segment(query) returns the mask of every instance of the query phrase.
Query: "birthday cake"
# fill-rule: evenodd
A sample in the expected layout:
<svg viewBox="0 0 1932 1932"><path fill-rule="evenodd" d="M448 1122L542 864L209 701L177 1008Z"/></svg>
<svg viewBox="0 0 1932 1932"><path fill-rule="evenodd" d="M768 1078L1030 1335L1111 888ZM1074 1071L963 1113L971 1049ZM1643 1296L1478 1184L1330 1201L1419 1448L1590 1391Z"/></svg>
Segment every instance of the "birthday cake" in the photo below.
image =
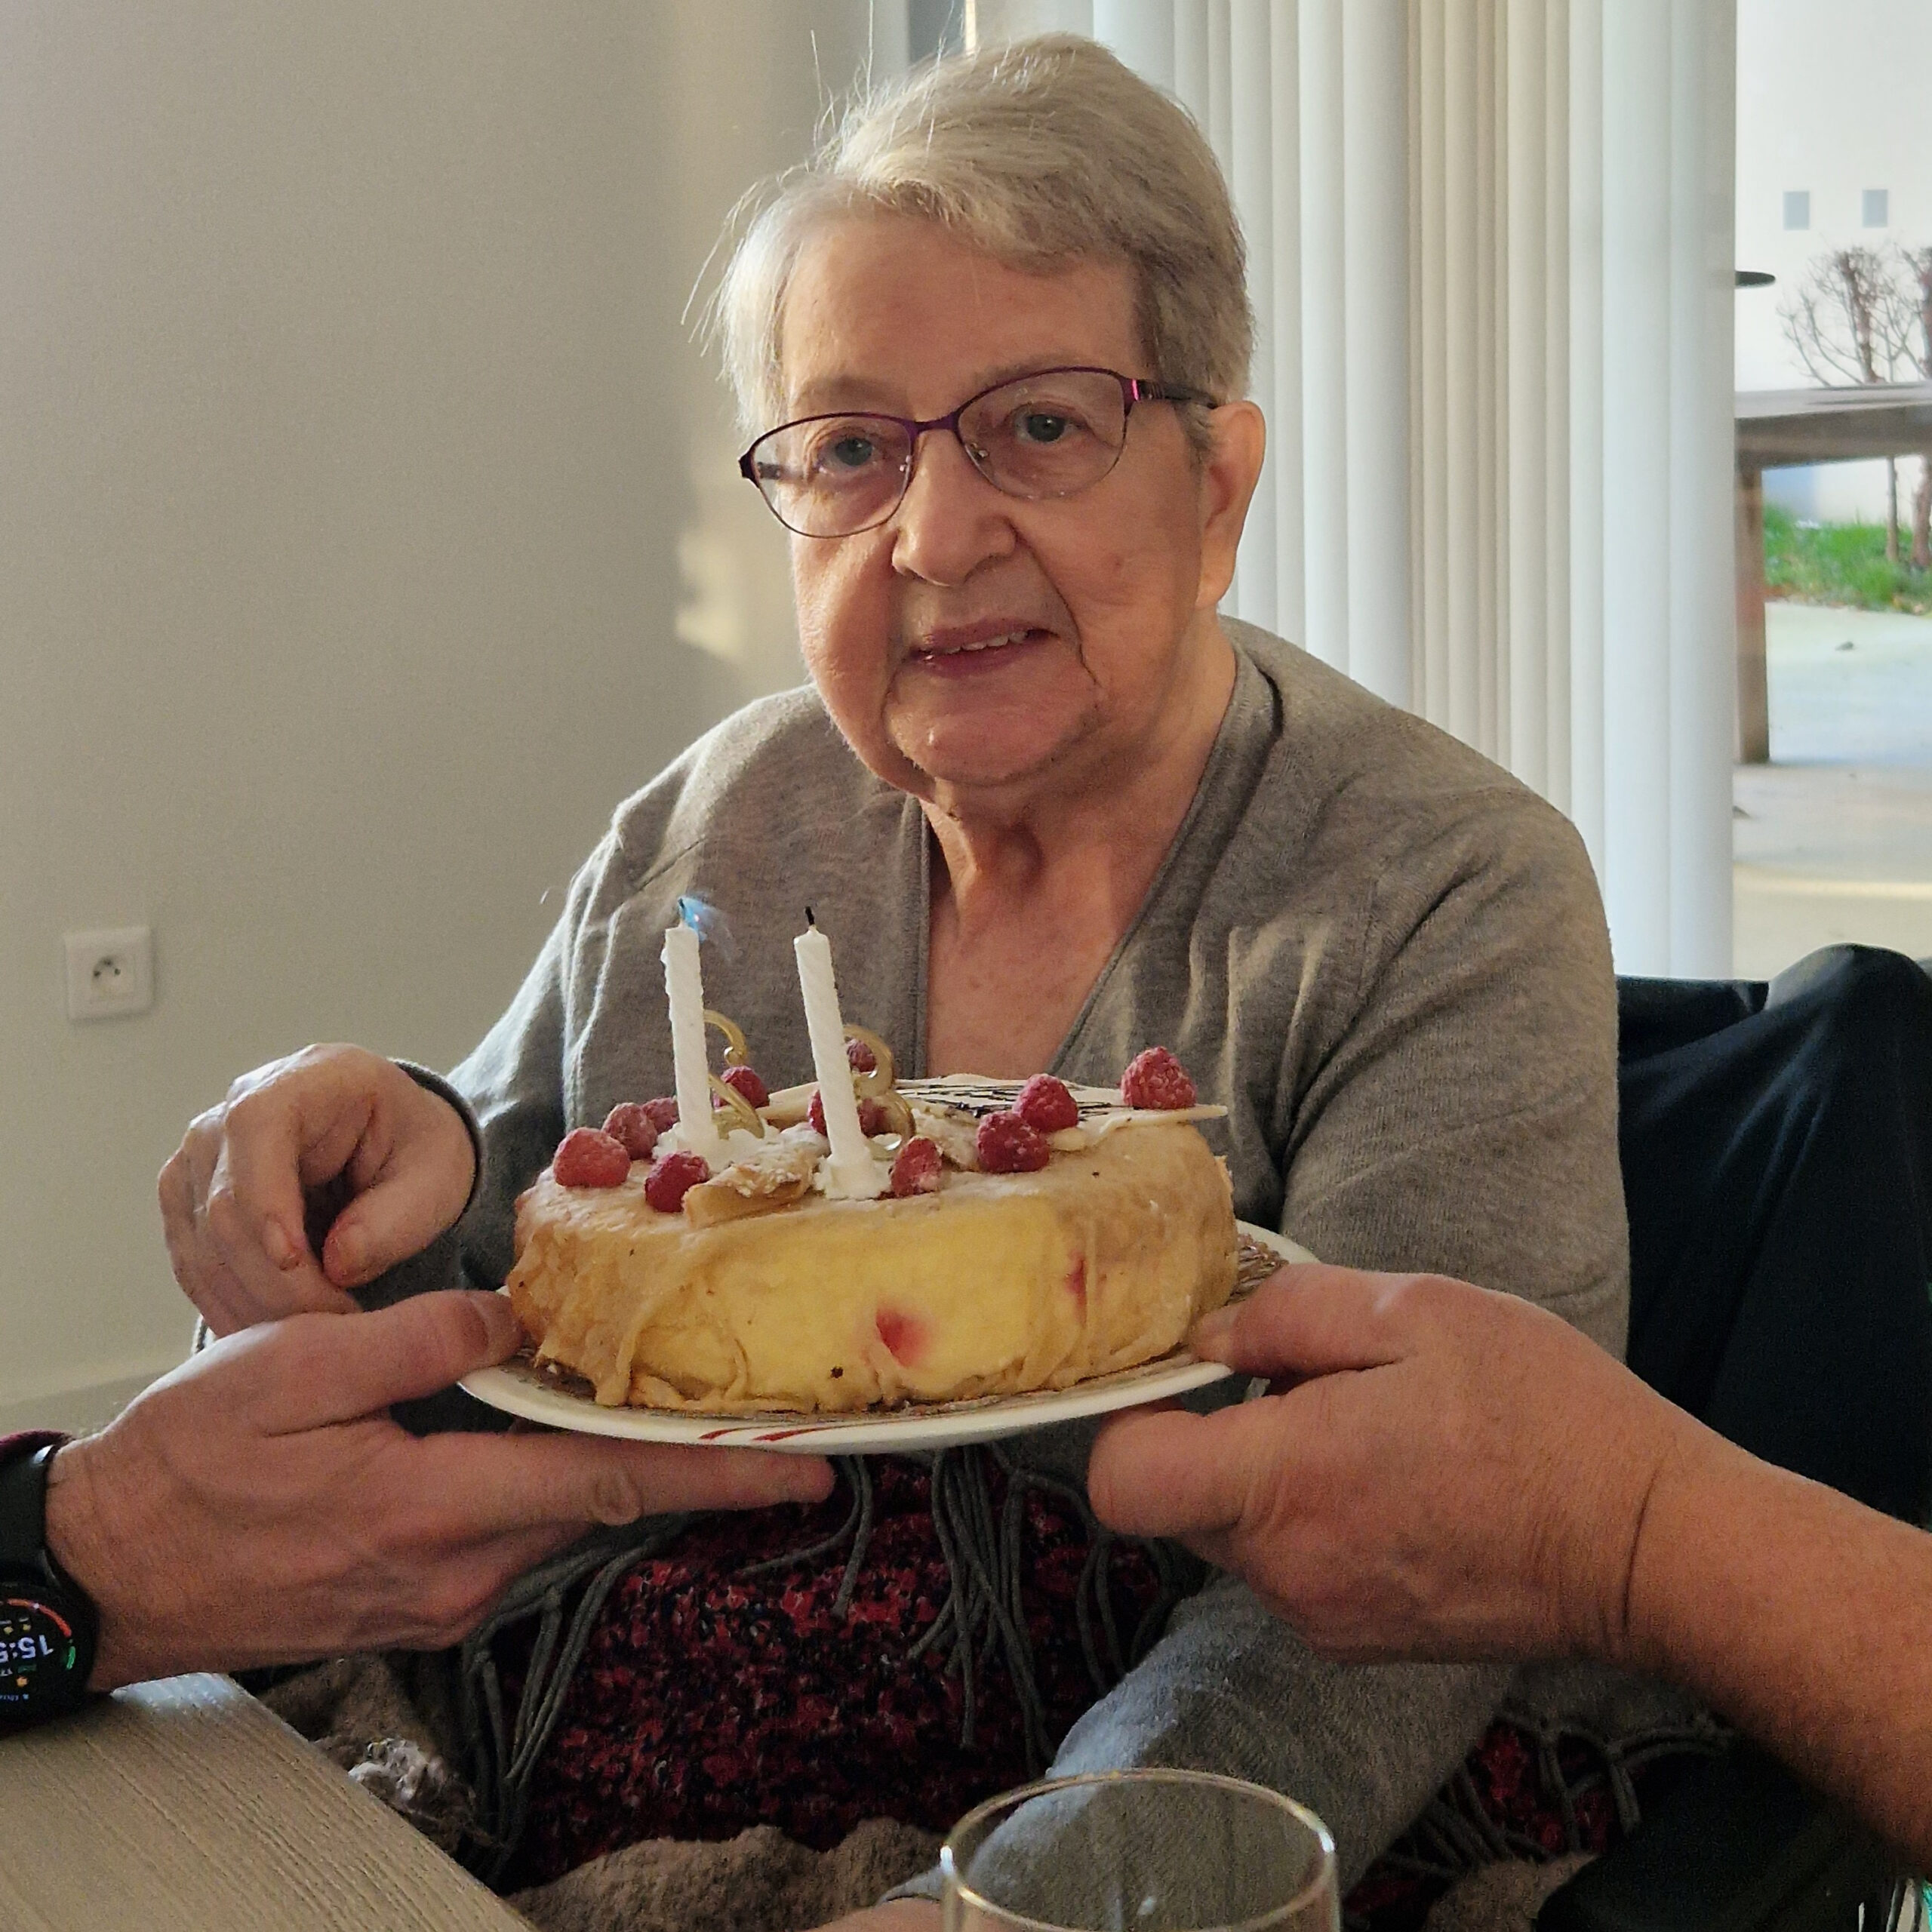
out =
<svg viewBox="0 0 1932 1932"><path fill-rule="evenodd" d="M1193 1124L1221 1110L1195 1106L1192 1082L1164 1049L1140 1056L1117 1090L953 1078L895 1083L884 1043L851 1027L850 1107L823 1082L768 1095L734 1039L724 1075L707 1078L724 1111L697 1128L671 1100L618 1107L601 1130L577 1129L518 1204L509 1294L537 1359L586 1380L598 1402L712 1412L852 1411L1065 1387L1168 1353L1200 1315L1226 1301L1236 1281L1237 1232L1226 1172Z"/></svg>

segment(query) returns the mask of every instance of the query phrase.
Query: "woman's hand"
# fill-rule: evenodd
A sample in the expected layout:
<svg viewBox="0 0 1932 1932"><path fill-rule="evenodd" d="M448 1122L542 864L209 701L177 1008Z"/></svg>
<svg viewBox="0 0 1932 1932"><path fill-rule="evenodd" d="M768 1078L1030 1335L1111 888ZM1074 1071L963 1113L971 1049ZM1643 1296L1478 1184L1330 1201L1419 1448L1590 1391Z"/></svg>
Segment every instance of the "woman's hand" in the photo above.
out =
<svg viewBox="0 0 1932 1932"><path fill-rule="evenodd" d="M455 1109L389 1060L351 1045L312 1046L240 1076L222 1103L198 1117L158 1177L165 1234L176 1279L217 1335L301 1311L346 1312L355 1306L347 1292L423 1248L461 1214L473 1181L474 1155L467 1128Z"/></svg>
<svg viewBox="0 0 1932 1932"><path fill-rule="evenodd" d="M1180 1537L1208 1561L1239 1574L1319 1652L1348 1660L1587 1654L1615 1659L1625 1647L1631 1562L1652 1485L1666 1463L1700 1454L1706 1434L1558 1318L1519 1300L1439 1278L1389 1276L1306 1265L1284 1269L1244 1306L1206 1318L1192 1337L1196 1350L1247 1373L1286 1379L1277 1393L1202 1417L1179 1411L1131 1411L1109 1423L1094 1449L1088 1481L1096 1513L1116 1531Z"/></svg>
<svg viewBox="0 0 1932 1932"><path fill-rule="evenodd" d="M664 1512L820 1500L830 1488L830 1468L820 1460L753 1451L627 1443L561 1432L410 1436L387 1416L389 1403L431 1393L514 1351L521 1332L506 1297L458 1291L424 1294L375 1313L289 1318L217 1343L149 1389L104 1432L63 1447L52 1464L48 1500L48 1546L97 1603L102 1627L92 1687L103 1690L150 1676L304 1660L377 1646L440 1647L460 1639L515 1577L594 1527Z"/></svg>

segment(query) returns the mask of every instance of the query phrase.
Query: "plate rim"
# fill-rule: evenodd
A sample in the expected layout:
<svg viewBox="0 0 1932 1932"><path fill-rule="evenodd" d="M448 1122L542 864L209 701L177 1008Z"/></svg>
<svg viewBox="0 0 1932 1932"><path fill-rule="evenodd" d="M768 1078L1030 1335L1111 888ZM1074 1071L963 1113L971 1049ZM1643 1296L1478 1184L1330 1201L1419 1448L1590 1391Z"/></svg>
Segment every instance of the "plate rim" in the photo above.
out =
<svg viewBox="0 0 1932 1932"><path fill-rule="evenodd" d="M515 1417L571 1432L680 1446L758 1447L777 1454L884 1454L951 1446L1031 1431L1184 1394L1224 1379L1233 1372L1225 1365L1197 1358L1183 1346L1164 1357L1063 1389L1038 1390L980 1401L984 1406L921 1404L888 1412L863 1411L820 1417L803 1412L764 1411L745 1414L603 1405L559 1389L537 1386L504 1364L473 1371L456 1385L478 1401ZM1272 1229L1238 1220L1238 1229L1288 1261L1313 1260L1309 1251Z"/></svg>

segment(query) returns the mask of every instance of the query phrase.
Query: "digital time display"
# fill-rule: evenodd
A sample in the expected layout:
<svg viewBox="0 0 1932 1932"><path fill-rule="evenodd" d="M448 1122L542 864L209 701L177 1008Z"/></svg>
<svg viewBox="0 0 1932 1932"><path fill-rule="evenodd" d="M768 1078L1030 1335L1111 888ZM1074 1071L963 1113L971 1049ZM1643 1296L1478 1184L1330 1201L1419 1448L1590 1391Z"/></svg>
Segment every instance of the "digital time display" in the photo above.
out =
<svg viewBox="0 0 1932 1932"><path fill-rule="evenodd" d="M16 1598L0 1598L0 1712L23 1709L35 1703L76 1666L78 1648L74 1631L66 1622L44 1604Z"/></svg>

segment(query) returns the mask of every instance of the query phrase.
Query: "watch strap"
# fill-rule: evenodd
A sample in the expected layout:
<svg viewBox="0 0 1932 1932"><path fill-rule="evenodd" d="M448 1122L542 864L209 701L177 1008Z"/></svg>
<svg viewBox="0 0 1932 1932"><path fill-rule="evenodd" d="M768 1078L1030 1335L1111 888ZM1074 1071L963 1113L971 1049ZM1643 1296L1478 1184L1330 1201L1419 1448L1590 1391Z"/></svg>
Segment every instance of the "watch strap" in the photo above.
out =
<svg viewBox="0 0 1932 1932"><path fill-rule="evenodd" d="M45 1556L45 1507L47 1462L69 1439L59 1431L27 1431L0 1438L0 1566L17 1570L40 1570Z"/></svg>
<svg viewBox="0 0 1932 1932"><path fill-rule="evenodd" d="M6 1711L0 1729L11 1730L76 1708L85 1699L98 1641L98 1614L86 1592L69 1576L47 1547L45 1504L50 1465L68 1438L56 1432L38 1431L0 1438L0 1594L26 1600L66 1626L73 1646L65 1672L30 1694L24 1705Z"/></svg>

